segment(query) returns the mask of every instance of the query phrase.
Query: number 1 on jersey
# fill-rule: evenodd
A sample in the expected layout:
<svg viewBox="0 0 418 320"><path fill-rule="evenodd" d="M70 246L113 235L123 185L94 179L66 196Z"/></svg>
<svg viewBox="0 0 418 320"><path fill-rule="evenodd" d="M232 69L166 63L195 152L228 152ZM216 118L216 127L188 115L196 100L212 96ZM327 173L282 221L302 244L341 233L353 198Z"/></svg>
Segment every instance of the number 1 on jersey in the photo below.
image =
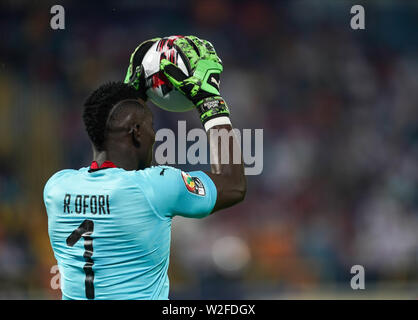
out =
<svg viewBox="0 0 418 320"><path fill-rule="evenodd" d="M94 273L92 268L94 263L92 259L93 251L93 239L91 238L94 228L94 224L92 220L87 219L82 222L78 228L74 230L66 240L67 246L73 247L83 236L84 242L84 246L85 250L83 256L86 262L83 268L86 276L85 279L85 285L86 297L89 299L94 299L95 296L93 280L94 282Z"/></svg>

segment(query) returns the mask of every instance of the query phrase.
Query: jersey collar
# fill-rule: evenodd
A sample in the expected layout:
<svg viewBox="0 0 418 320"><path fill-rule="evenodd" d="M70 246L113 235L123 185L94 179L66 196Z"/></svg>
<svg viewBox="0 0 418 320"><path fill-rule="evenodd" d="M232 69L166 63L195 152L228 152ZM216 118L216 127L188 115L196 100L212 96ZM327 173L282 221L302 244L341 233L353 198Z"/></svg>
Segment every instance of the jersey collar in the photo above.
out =
<svg viewBox="0 0 418 320"><path fill-rule="evenodd" d="M102 165L99 167L98 163L95 161L94 160L91 164L89 172L90 171L94 171L102 169L111 168L116 168L116 166L113 162L109 161L104 161Z"/></svg>

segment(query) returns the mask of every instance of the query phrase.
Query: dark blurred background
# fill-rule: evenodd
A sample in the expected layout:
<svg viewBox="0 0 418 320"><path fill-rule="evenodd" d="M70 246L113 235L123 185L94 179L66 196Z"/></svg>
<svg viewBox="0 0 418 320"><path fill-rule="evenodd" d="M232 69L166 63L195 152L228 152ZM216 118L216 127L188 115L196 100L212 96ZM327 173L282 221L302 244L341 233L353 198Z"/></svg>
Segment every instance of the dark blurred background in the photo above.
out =
<svg viewBox="0 0 418 320"><path fill-rule="evenodd" d="M248 194L244 203L203 220L174 219L170 273L172 298L216 299L353 298L418 298L418 1L359 1L338 0L248 1L199 0L193 1L59 1L1 1L0 7L0 298L33 299L60 299L60 291L51 289L52 267L56 263L49 243L46 214L42 199L43 184L55 172L64 168L77 168L89 165L92 156L88 139L81 120L82 104L87 95L104 81L124 79L130 54L140 41L157 36L193 34L211 41L224 62L221 92L231 107L233 124L239 128L264 128L264 170L260 176L249 176ZM175 114L151 107L155 115L155 128L176 128L177 120L186 119L189 128L200 126L194 112ZM352 30L350 8L355 4L363 5L366 12L366 30ZM354 291L350 288L351 267L358 264L365 267L366 289ZM65 7L65 30L52 30L50 9L55 3ZM200 166L185 166L196 171Z"/></svg>

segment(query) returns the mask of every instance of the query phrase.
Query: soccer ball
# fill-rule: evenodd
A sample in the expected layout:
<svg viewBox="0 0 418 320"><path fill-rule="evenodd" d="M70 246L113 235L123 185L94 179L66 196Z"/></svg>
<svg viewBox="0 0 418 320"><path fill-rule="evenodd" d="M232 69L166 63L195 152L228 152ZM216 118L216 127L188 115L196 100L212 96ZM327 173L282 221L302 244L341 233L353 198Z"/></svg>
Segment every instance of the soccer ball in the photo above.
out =
<svg viewBox="0 0 418 320"><path fill-rule="evenodd" d="M185 63L173 43L177 39L182 36L171 36L169 37L165 37L153 44L144 56L142 63L144 70L146 88L146 94L153 103L162 109L173 112L183 112L188 111L194 108L193 103L183 95L183 94L173 87L162 71L160 71L160 61L164 58L175 64L188 76L190 75L188 71Z"/></svg>

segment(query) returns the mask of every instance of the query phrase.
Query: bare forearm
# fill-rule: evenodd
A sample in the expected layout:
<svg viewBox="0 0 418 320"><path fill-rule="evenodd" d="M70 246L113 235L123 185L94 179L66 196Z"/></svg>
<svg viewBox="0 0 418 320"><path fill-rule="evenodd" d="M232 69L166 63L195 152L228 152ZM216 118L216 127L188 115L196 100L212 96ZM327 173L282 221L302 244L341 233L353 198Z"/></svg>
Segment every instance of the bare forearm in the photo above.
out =
<svg viewBox="0 0 418 320"><path fill-rule="evenodd" d="M246 179L244 173L244 168L239 141L234 133L231 125L217 125L208 131L208 136L210 148L211 172L207 174L213 179L218 191L218 200L215 206L214 211L231 206L238 202L242 201L246 192Z"/></svg>

